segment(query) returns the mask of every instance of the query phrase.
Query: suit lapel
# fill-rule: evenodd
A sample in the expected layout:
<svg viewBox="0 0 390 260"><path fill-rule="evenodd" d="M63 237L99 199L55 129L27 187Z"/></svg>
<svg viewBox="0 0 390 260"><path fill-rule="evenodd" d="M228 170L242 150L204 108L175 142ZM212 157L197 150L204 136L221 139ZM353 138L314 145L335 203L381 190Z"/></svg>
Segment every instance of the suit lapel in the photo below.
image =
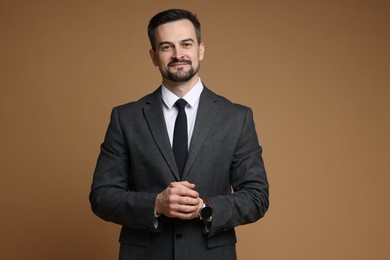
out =
<svg viewBox="0 0 390 260"><path fill-rule="evenodd" d="M164 158L174 175L176 180L180 180L179 174L177 168L169 139L162 109L162 104L161 91L159 87L155 92L151 94L145 102L143 109L144 114L152 135L158 147Z"/></svg>
<svg viewBox="0 0 390 260"><path fill-rule="evenodd" d="M187 177L189 170L194 162L194 161L208 134L213 124L218 113L219 106L215 95L205 87L204 88L201 95L195 124L191 142L190 147L189 153L187 159L183 174L183 181Z"/></svg>

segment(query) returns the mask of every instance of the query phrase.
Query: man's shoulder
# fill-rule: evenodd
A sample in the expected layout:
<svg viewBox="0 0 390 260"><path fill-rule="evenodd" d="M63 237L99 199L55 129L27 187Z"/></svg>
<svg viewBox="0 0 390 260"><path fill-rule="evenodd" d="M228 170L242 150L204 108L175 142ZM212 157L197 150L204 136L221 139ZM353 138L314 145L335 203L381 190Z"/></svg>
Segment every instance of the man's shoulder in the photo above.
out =
<svg viewBox="0 0 390 260"><path fill-rule="evenodd" d="M157 88L154 92L148 94L134 101L130 101L126 103L115 106L114 109L118 110L119 111L123 111L136 110L141 108L144 107L144 106L154 102L158 102L159 98L159 95L161 98L160 89L161 88Z"/></svg>
<svg viewBox="0 0 390 260"><path fill-rule="evenodd" d="M216 102L224 109L231 110L245 111L250 108L242 104L236 103L232 101L228 98L224 96L220 95L205 87L204 92L204 94L203 92L205 98Z"/></svg>

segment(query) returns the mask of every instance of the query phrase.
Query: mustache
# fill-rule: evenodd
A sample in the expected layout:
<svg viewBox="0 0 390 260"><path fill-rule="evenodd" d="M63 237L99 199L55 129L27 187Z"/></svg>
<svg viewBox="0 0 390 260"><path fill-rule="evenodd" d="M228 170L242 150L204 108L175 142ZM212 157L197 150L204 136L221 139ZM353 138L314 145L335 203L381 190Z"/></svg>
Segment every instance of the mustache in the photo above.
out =
<svg viewBox="0 0 390 260"><path fill-rule="evenodd" d="M171 66L176 63L186 63L190 65L193 63L189 60L183 59L176 59L176 58L172 60L168 65L169 66Z"/></svg>

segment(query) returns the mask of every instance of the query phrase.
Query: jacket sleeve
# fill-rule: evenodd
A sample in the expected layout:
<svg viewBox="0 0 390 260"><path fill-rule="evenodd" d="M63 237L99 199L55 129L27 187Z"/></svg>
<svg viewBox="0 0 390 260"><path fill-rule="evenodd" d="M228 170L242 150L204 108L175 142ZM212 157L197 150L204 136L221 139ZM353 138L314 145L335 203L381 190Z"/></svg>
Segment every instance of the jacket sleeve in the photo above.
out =
<svg viewBox="0 0 390 260"><path fill-rule="evenodd" d="M208 235L210 237L216 234L233 228L237 226L254 222L264 216L269 206L269 187L265 169L262 157L262 149L259 144L253 118L252 110L247 108L243 125L239 140L235 149L230 170L230 176L233 193L229 195L220 195L209 198L213 208L213 217Z"/></svg>
<svg viewBox="0 0 390 260"><path fill-rule="evenodd" d="M89 197L92 209L95 214L102 219L132 228L141 230L148 229L155 233L154 221L155 221L154 213L155 201L157 194L144 192L135 192L129 191L129 184L131 180L130 163L130 158L127 143L122 131L117 108L114 108L111 114L111 120L96 164L91 191Z"/></svg>

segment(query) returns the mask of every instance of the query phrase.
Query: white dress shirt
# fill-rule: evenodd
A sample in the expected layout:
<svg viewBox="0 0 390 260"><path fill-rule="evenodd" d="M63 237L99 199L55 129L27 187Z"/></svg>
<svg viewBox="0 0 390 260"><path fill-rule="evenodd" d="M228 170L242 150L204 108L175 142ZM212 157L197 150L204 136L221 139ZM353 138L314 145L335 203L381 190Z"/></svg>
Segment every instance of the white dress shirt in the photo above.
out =
<svg viewBox="0 0 390 260"><path fill-rule="evenodd" d="M199 103L201 93L204 87L199 77L199 79L196 84L183 98L187 103L185 110L187 118L188 142L188 149L189 149L196 119ZM162 93L163 105L163 112L170 141L172 147L173 145L173 141L174 129L176 118L178 114L178 109L174 105L179 98L173 93L163 85L162 85L161 89ZM160 216L155 213L155 217L154 225L156 229L158 226L158 221L157 217ZM208 231L207 225L205 225L206 231Z"/></svg>
<svg viewBox="0 0 390 260"><path fill-rule="evenodd" d="M201 93L204 87L200 79L199 79L195 86L182 98L187 101L187 106L186 104L185 110L187 118L188 142L188 149L189 149L192 136L194 128ZM170 141L172 147L173 145L173 138L175 121L178 114L178 109L174 105L179 98L162 84L161 90L162 94L163 106L163 112L166 124L168 134ZM158 222L157 217L160 217L155 212L155 217L154 225L156 229L158 226Z"/></svg>
<svg viewBox="0 0 390 260"><path fill-rule="evenodd" d="M183 98L187 103L185 110L187 118L188 140L188 149L189 149L196 119L199 102L201 93L204 87L200 79L199 79L195 86L186 94ZM162 84L161 92L162 90L163 107L163 111L171 147L173 143L173 139L174 129L176 118L178 114L178 109L174 106L175 102L179 99L176 95L169 90Z"/></svg>

